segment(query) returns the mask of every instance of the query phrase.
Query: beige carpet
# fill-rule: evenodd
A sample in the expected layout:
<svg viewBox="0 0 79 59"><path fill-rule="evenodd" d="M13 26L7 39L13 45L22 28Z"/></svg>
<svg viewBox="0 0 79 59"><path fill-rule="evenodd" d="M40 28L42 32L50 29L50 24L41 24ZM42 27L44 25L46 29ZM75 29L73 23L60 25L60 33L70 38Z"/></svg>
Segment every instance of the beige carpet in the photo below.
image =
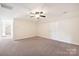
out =
<svg viewBox="0 0 79 59"><path fill-rule="evenodd" d="M64 56L69 55L67 56L72 55L79 55L79 46L65 43L60 42L53 40L43 38L39 37L35 37L31 38L22 40L12 41L14 40L5 40L1 41L0 39L0 55L3 56Z"/></svg>

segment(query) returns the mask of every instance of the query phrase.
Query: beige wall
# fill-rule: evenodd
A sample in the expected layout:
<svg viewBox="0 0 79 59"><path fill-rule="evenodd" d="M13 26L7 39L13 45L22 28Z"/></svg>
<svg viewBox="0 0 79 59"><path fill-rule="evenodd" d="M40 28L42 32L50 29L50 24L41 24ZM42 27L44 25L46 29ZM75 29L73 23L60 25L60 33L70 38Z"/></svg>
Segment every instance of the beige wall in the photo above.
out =
<svg viewBox="0 0 79 59"><path fill-rule="evenodd" d="M38 35L43 37L52 39L65 42L76 44L79 44L79 18L72 18L70 19L60 19L62 20L52 22L42 23L39 24L38 32L39 34Z"/></svg>
<svg viewBox="0 0 79 59"><path fill-rule="evenodd" d="M27 38L31 37L36 36L36 32L34 31L36 31L36 27L35 23L30 21L24 20L20 19L22 20L18 19L15 19L14 22L14 39L20 39Z"/></svg>

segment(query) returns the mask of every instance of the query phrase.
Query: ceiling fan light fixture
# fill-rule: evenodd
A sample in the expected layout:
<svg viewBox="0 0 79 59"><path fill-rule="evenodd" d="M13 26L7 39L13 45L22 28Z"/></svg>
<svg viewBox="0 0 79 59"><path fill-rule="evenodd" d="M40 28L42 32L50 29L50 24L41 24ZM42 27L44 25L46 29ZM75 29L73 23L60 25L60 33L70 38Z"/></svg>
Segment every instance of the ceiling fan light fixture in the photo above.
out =
<svg viewBox="0 0 79 59"><path fill-rule="evenodd" d="M35 15L36 19L37 18L41 17L39 15Z"/></svg>
<svg viewBox="0 0 79 59"><path fill-rule="evenodd" d="M35 14L39 14L39 12L35 12Z"/></svg>
<svg viewBox="0 0 79 59"><path fill-rule="evenodd" d="M40 13L41 14L43 14L42 10Z"/></svg>

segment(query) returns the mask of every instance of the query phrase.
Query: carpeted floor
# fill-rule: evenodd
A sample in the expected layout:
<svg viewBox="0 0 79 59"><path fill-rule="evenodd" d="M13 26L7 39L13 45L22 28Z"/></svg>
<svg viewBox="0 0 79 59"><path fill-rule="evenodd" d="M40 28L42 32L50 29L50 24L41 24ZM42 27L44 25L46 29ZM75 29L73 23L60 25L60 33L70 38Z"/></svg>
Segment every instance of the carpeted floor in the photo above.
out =
<svg viewBox="0 0 79 59"><path fill-rule="evenodd" d="M79 55L79 46L77 45L69 44L61 42L60 42L53 40L47 39L40 37L32 37L34 38L29 38L27 39L14 41L10 40L5 40L1 41L0 39L0 56L67 56L71 55L72 57L72 55L76 56Z"/></svg>

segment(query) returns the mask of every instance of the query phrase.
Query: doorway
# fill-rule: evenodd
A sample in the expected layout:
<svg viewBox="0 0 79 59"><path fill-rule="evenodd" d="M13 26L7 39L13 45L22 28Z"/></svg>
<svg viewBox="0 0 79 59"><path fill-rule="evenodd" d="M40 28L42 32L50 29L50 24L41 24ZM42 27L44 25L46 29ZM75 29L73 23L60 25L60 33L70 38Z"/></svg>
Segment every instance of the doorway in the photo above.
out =
<svg viewBox="0 0 79 59"><path fill-rule="evenodd" d="M0 20L0 38L3 39L12 39L13 37L13 20Z"/></svg>

